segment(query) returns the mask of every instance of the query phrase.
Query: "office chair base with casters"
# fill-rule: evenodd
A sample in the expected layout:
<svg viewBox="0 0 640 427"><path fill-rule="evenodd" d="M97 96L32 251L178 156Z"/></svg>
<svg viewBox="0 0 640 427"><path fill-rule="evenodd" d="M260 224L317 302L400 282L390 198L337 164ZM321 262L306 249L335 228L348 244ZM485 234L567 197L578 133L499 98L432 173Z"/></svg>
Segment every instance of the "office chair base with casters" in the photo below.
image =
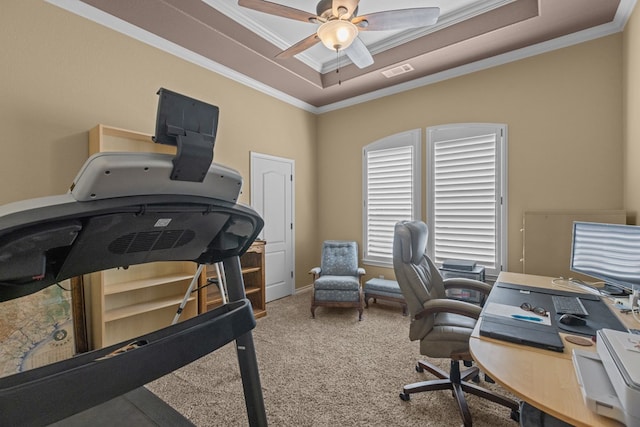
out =
<svg viewBox="0 0 640 427"><path fill-rule="evenodd" d="M478 367L473 366L462 371L460 369L460 360L469 360L469 357L462 359L452 359L449 373L428 362L421 360L417 362L416 369L417 373L426 370L435 375L438 379L413 383L403 387L403 391L399 395L400 399L404 401L409 401L411 394L428 391L443 390L452 390L452 394L456 399L463 421L463 425L466 427L472 426L472 418L464 393L470 393L511 409L511 418L516 421L519 421L519 403L510 399L497 394L472 383L469 380L478 384L480 380Z"/></svg>

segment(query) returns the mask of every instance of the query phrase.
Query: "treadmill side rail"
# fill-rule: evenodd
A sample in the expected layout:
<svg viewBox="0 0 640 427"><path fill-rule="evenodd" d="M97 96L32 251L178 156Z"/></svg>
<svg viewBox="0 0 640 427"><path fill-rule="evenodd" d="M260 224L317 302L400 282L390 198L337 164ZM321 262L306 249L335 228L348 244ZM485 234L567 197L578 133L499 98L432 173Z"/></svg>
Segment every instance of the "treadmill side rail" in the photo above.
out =
<svg viewBox="0 0 640 427"><path fill-rule="evenodd" d="M117 344L36 369L0 378L0 425L46 425L65 418L130 391L167 374L210 353L252 330L256 325L250 303L246 298L217 308L206 313L124 343ZM124 350L129 343L131 348Z"/></svg>

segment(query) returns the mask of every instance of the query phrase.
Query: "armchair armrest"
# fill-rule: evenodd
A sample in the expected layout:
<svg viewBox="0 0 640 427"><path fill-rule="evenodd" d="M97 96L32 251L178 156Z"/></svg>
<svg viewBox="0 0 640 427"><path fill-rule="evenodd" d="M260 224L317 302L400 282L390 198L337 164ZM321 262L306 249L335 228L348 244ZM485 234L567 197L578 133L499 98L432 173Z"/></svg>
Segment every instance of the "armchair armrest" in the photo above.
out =
<svg viewBox="0 0 640 427"><path fill-rule="evenodd" d="M492 286L486 283L477 280L465 278L449 278L443 280L445 290L448 289L465 289L474 290L478 291L482 293L486 296L491 292Z"/></svg>
<svg viewBox="0 0 640 427"><path fill-rule="evenodd" d="M362 276L366 274L366 272L364 268L360 267L357 270L357 272L358 276Z"/></svg>
<svg viewBox="0 0 640 427"><path fill-rule="evenodd" d="M432 300L429 300L423 304L424 309L413 317L418 319L441 312L453 313L476 319L478 319L482 310L482 308L476 305L462 301L445 299L436 299Z"/></svg>
<svg viewBox="0 0 640 427"><path fill-rule="evenodd" d="M307 273L313 275L313 279L314 281L319 277L321 272L321 268L319 267L314 267Z"/></svg>

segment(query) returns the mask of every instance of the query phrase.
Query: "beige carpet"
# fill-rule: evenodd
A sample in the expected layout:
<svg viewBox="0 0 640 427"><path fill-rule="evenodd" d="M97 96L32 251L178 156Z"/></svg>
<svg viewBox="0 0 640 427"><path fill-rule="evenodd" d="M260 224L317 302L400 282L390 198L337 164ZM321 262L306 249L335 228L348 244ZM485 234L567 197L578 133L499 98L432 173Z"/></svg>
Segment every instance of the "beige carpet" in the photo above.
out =
<svg viewBox="0 0 640 427"><path fill-rule="evenodd" d="M438 391L412 395L411 402L400 401L399 394L403 385L432 377L427 372L420 374L415 371L415 363L419 358L419 344L408 340L408 318L402 316L398 304L372 304L365 312L362 322L358 322L356 309L317 308L315 320L310 318L308 291L267 304L267 317L259 319L253 331L268 421L272 426L462 426L458 410L450 391ZM228 345L221 349L148 385L149 389L165 400L198 426L246 426L247 422L240 376L234 346ZM507 409L470 395L468 399L475 426L517 426ZM448 360L436 362L448 372ZM499 391L499 386L481 382L485 386Z"/></svg>

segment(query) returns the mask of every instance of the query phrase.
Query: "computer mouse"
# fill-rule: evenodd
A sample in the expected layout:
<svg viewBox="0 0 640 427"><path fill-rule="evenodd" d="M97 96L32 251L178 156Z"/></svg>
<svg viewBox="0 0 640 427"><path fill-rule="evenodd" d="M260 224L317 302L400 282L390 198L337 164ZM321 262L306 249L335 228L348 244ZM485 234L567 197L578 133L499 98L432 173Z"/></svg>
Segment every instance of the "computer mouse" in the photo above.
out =
<svg viewBox="0 0 640 427"><path fill-rule="evenodd" d="M564 314L559 317L559 322L565 325L572 326L582 326L586 325L586 320L580 317L574 315L568 314Z"/></svg>

